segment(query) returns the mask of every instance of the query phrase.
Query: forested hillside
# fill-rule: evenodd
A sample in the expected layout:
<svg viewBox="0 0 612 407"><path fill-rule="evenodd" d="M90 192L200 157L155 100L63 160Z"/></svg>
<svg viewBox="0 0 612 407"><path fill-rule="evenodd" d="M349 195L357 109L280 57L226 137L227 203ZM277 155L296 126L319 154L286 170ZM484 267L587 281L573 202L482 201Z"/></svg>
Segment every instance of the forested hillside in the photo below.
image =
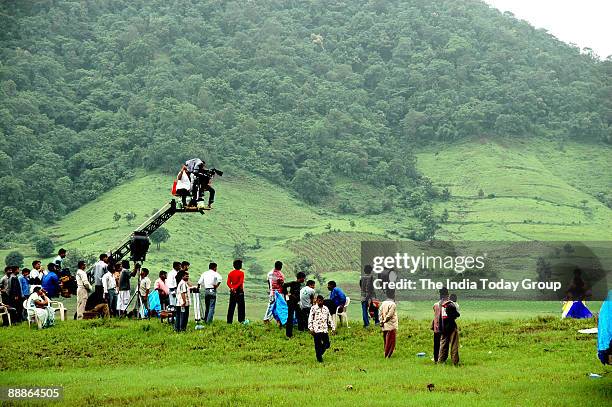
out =
<svg viewBox="0 0 612 407"><path fill-rule="evenodd" d="M395 203L412 209L425 226L423 238L433 233L426 226L433 213L429 202L449 194L432 186L416 169L416 149L425 144L443 144L474 136L532 138L537 137L593 143L612 142L612 60L601 61L477 0L280 1L40 0L0 2L0 231L7 240L24 238L33 224L53 221L130 177L136 168L174 173L184 159L199 155L228 171L236 166L289 187L309 203L326 203L339 180L357 181L381 189L381 194L392 195ZM388 211L390 203L381 199L371 211ZM339 209L354 210L343 201Z"/></svg>

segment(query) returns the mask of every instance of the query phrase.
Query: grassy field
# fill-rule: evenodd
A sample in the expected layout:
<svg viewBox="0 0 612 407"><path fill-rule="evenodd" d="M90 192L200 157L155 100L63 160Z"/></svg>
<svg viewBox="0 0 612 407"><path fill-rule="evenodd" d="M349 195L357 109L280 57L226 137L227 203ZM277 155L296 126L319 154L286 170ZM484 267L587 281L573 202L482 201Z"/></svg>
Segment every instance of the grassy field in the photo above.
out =
<svg viewBox="0 0 612 407"><path fill-rule="evenodd" d="M421 405L604 406L612 400L612 375L597 362L595 351L595 337L577 333L578 329L592 326L592 321L563 320L553 317L541 317L524 320L461 321L461 367L435 366L431 361L431 335L428 321L401 319L396 352L390 360L382 358L382 339L378 329L342 328L331 340L332 345L321 365L315 361L311 337L301 332L287 341L282 330L261 323L229 326L219 320L202 330L175 334L170 326L154 321L104 320L70 321L42 331L28 331L27 324L2 330L4 354L15 356L0 359L1 385L64 386L64 405L293 405L306 398L309 405ZM603 374L602 379L592 379L587 376L591 372ZM427 352L426 358L417 358L417 352ZM426 385L435 384L434 391L428 392Z"/></svg>

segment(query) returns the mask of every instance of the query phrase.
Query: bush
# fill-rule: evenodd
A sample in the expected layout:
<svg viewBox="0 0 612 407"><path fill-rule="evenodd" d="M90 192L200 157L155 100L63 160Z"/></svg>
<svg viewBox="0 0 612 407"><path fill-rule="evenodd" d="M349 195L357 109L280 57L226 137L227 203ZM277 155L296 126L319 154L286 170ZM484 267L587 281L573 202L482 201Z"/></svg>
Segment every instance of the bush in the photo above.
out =
<svg viewBox="0 0 612 407"><path fill-rule="evenodd" d="M34 247L38 255L43 258L47 258L52 256L54 252L54 245L52 240L48 237L39 238L35 243Z"/></svg>
<svg viewBox="0 0 612 407"><path fill-rule="evenodd" d="M23 267L23 263L24 257L19 251L12 251L6 256L5 261L5 265L8 266L14 266Z"/></svg>

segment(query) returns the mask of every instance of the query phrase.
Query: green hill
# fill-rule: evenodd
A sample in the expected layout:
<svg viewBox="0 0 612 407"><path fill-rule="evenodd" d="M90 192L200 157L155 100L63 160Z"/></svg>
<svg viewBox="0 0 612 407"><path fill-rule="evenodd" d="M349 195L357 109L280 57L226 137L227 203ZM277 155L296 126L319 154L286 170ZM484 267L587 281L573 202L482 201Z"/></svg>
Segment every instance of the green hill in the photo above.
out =
<svg viewBox="0 0 612 407"><path fill-rule="evenodd" d="M452 196L449 202L435 204L437 212L447 209L449 213L449 221L437 237L452 240L523 240L527 239L544 240L566 239L585 240L610 240L612 222L611 209L595 198L598 193L609 194L612 189L612 165L609 159L612 150L607 146L599 144L594 145L569 143L560 151L553 142L525 139L499 140L482 139L477 141L456 144L448 148L429 149L418 155L419 168L436 186L449 188ZM481 189L484 196L478 197Z"/></svg>
<svg viewBox="0 0 612 407"><path fill-rule="evenodd" d="M400 202L413 188L424 187L425 197L415 223L401 226L403 236L425 224L415 237L431 238L433 228L429 204L435 198L420 170L442 183L422 154L423 165L415 165L415 154L425 146L454 150L453 143L484 136L496 141L511 136L537 143L547 138L559 144L611 142L612 138L611 60L601 60L478 0L351 0L336 4L318 0L307 2L189 2L174 0L83 2L61 0L50 2L0 2L0 179L0 233L9 241L26 242L38 225L48 225L125 181L143 168L150 172L173 173L181 161L200 155L221 168L238 167L297 194L305 201L350 213L387 213L388 203L362 201L382 190L398 193ZM473 162L471 179L451 181L466 188L456 196L472 196L478 183L486 193L517 195L498 186L506 184L532 200L531 188L542 184L542 196L564 193L563 204L580 206L581 198L564 187L582 182L591 189L588 178L565 179L563 184L527 180L540 172L537 155L507 160L508 171L491 171ZM513 225L501 238L527 236L525 229ZM511 178L522 173L522 184L493 179L502 172ZM529 207L528 203L509 202L498 208L505 211L513 204ZM475 180L481 172L491 180ZM527 214L509 222L526 221ZM498 151L488 161L504 155ZM555 233L564 234L564 224Z"/></svg>

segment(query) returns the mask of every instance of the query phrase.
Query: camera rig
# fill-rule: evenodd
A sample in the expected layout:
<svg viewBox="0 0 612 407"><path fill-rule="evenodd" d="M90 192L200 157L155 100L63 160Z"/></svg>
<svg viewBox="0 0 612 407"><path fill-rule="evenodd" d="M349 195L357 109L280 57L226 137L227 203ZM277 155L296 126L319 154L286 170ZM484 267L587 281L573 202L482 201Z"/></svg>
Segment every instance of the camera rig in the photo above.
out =
<svg viewBox="0 0 612 407"><path fill-rule="evenodd" d="M178 208L174 199L164 206L137 228L115 249L109 254L109 264L113 265L119 262L131 252L131 260L138 262L144 261L150 244L149 237L176 213L198 213L203 214L207 208L191 207L184 207Z"/></svg>

